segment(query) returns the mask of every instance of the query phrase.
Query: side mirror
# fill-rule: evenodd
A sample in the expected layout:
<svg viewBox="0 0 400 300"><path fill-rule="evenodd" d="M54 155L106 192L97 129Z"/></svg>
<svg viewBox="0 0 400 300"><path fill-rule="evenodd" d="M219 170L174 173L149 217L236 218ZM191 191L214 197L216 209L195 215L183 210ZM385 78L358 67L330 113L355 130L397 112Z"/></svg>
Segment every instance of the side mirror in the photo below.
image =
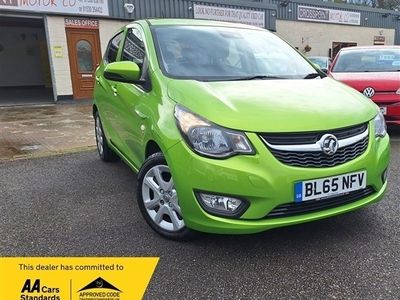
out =
<svg viewBox="0 0 400 300"><path fill-rule="evenodd" d="M328 69L326 68L321 68L321 72L322 71L327 74L328 73Z"/></svg>
<svg viewBox="0 0 400 300"><path fill-rule="evenodd" d="M135 63L130 61L121 61L107 64L104 71L104 77L107 79L120 82L131 83L141 83L140 76L140 70L139 66Z"/></svg>

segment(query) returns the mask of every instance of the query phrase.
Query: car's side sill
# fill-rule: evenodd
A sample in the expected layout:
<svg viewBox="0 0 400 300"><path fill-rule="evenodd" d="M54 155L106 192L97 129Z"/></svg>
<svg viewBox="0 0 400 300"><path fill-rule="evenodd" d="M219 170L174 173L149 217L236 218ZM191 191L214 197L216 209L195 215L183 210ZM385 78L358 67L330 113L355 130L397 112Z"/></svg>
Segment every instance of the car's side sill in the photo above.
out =
<svg viewBox="0 0 400 300"><path fill-rule="evenodd" d="M117 147L110 139L110 145L112 149L134 172L138 173L139 171L139 169L131 162L129 160Z"/></svg>

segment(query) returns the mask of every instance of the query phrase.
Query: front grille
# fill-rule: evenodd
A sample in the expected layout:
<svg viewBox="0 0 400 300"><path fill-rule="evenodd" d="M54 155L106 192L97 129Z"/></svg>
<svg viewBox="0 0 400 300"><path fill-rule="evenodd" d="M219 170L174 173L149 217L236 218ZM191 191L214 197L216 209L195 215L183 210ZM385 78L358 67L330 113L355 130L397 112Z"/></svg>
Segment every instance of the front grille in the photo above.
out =
<svg viewBox="0 0 400 300"><path fill-rule="evenodd" d="M291 166L313 168L332 167L341 164L345 163L354 159L364 153L368 146L368 136L363 139L351 145L338 149L336 153L330 156L327 155L322 152L314 152L286 151L273 149L269 148L271 152L279 161L283 163Z"/></svg>
<svg viewBox="0 0 400 300"><path fill-rule="evenodd" d="M361 155L367 149L369 140L368 135L364 136L369 124L365 123L360 125L328 131L309 132L301 133L264 133L260 134L261 139L265 142L266 146L270 151L280 162L291 166L309 168L333 167L345 163L354 159ZM327 155L321 151L303 150L299 150L293 147L304 146L319 146L318 141L326 134L333 134L339 141L349 138L355 137L356 142L338 149L333 155ZM358 135L362 139L357 139Z"/></svg>
<svg viewBox="0 0 400 300"><path fill-rule="evenodd" d="M373 194L376 191L370 186L368 186L364 189L352 192L338 196L324 199L311 200L298 203L294 202L289 203L280 205L276 207L267 215L263 218L274 218L287 217L304 214L315 212L332 208L351 203L359 200Z"/></svg>
<svg viewBox="0 0 400 300"><path fill-rule="evenodd" d="M323 131L311 132L289 133L264 133L260 134L263 139L269 143L275 145L292 145L311 144L315 143L325 134L331 134L335 135L338 140L343 139L355 136L364 132L367 128L368 124L364 122L364 124L343 128L339 129Z"/></svg>

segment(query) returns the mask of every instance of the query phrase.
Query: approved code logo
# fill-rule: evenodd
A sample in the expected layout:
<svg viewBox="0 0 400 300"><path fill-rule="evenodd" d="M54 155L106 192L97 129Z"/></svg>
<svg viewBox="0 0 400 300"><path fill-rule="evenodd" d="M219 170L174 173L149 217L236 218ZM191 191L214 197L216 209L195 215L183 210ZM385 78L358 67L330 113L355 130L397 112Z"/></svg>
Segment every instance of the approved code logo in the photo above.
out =
<svg viewBox="0 0 400 300"><path fill-rule="evenodd" d="M79 300L120 300L120 293L123 292L112 284L100 277L99 277L78 291L79 295Z"/></svg>

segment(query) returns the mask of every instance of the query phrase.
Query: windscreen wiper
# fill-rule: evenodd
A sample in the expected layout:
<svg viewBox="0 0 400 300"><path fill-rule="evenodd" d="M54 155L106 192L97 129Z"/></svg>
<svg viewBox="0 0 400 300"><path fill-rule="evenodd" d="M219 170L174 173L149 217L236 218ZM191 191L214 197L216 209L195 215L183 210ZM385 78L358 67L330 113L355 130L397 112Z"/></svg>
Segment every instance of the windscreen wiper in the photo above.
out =
<svg viewBox="0 0 400 300"><path fill-rule="evenodd" d="M264 75L255 75L253 76L248 76L244 77L232 78L226 79L229 81L234 81L257 80L275 79L289 79L285 77L274 76Z"/></svg>
<svg viewBox="0 0 400 300"><path fill-rule="evenodd" d="M307 74L303 79L313 79L319 77L323 78L322 77L321 74L317 73L309 73L311 74Z"/></svg>

